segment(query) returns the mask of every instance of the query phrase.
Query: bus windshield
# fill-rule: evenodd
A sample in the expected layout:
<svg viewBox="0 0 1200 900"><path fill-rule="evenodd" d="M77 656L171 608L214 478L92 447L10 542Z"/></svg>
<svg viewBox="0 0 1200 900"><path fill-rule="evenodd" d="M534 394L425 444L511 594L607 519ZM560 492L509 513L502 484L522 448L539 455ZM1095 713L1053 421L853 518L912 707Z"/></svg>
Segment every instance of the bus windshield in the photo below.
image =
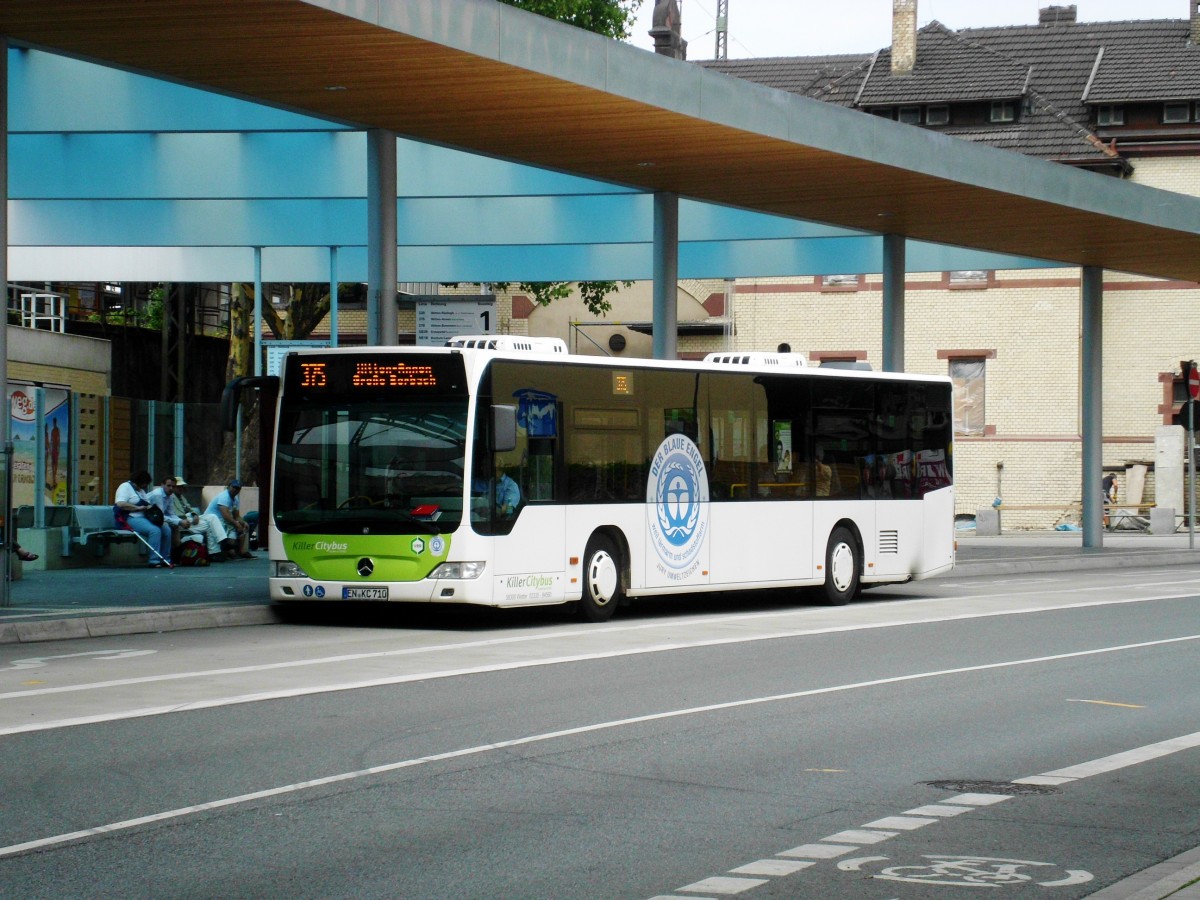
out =
<svg viewBox="0 0 1200 900"><path fill-rule="evenodd" d="M468 398L462 357L364 353L334 353L287 357L278 426L273 503L275 522L282 533L368 534L442 533L454 530L462 519Z"/></svg>
<svg viewBox="0 0 1200 900"><path fill-rule="evenodd" d="M462 517L467 401L466 396L401 404L374 402L352 405L314 405L285 409L281 417L275 477L274 508L277 527L284 533L438 533L455 529Z"/></svg>

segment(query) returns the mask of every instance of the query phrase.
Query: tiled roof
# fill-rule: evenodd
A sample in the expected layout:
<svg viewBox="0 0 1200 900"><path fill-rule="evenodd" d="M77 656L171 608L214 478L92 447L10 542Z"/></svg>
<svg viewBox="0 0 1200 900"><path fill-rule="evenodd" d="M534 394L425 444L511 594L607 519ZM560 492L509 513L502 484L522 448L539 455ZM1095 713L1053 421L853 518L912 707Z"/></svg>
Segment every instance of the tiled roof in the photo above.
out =
<svg viewBox="0 0 1200 900"><path fill-rule="evenodd" d="M918 31L916 65L912 75L892 76L889 47L870 57L796 57L704 63L708 67L835 104L865 108L1028 98L1029 107L1016 123L938 129L952 135L1063 162L1110 161L1116 154L1088 129L1089 104L1200 98L1200 48L1188 43L1189 24L1185 19L1016 26L950 30L936 21Z"/></svg>
<svg viewBox="0 0 1200 900"><path fill-rule="evenodd" d="M891 74L891 49L882 50L862 89L858 102L863 107L906 104L941 103L982 99L991 100L1015 99L1024 95L1030 74L1028 65L1013 61L991 51L987 47L962 38L935 21L918 34L917 64L912 74L900 76Z"/></svg>
<svg viewBox="0 0 1200 900"><path fill-rule="evenodd" d="M806 57L785 57L753 59L700 61L702 66L760 84L798 94L808 95L849 72L857 70L862 64L870 60L870 54Z"/></svg>

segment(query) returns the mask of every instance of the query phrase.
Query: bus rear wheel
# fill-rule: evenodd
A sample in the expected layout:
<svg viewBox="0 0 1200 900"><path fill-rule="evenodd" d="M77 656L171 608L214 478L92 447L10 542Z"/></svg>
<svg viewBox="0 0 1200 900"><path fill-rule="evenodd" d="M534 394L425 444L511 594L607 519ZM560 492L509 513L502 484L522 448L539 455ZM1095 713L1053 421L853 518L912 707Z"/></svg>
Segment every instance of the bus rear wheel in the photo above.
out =
<svg viewBox="0 0 1200 900"><path fill-rule="evenodd" d="M859 590L861 567L857 542L850 530L844 527L839 527L834 530L830 537L826 554L824 592L826 602L830 605L844 605L856 596Z"/></svg>
<svg viewBox="0 0 1200 900"><path fill-rule="evenodd" d="M578 609L580 619L591 622L602 622L611 618L622 597L620 554L611 540L603 535L595 535L589 540L584 556L583 589Z"/></svg>

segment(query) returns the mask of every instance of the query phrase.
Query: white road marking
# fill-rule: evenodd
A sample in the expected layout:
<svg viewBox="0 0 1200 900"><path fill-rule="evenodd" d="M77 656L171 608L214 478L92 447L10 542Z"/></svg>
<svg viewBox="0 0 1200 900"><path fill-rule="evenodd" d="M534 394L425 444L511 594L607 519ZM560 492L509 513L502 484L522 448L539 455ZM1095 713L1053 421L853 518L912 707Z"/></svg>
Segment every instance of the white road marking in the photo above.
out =
<svg viewBox="0 0 1200 900"><path fill-rule="evenodd" d="M954 806L947 804L930 804L906 811L903 815L908 816L921 816L950 817L959 815L971 811L973 807L961 806Z"/></svg>
<svg viewBox="0 0 1200 900"><path fill-rule="evenodd" d="M851 843L863 845L875 844L896 836L897 832L893 831L874 831L862 829L853 829L839 832L820 839L832 843Z"/></svg>
<svg viewBox="0 0 1200 900"><path fill-rule="evenodd" d="M723 895L736 895L767 883L765 879L734 878L723 876L717 876L677 889L681 891L713 893Z"/></svg>
<svg viewBox="0 0 1200 900"><path fill-rule="evenodd" d="M832 859L861 848L851 845L817 844L810 843L803 845L776 854L783 857L802 858L813 860L824 859Z"/></svg>
<svg viewBox="0 0 1200 900"><path fill-rule="evenodd" d="M1191 734L1178 737L1058 770L1044 773L1039 777L1076 780L1110 772L1200 746L1200 731Z"/></svg>
<svg viewBox="0 0 1200 900"><path fill-rule="evenodd" d="M0 728L0 735L38 731L225 706L392 685L421 680L429 680L677 650L737 644L760 641L949 622L1032 613L1195 597L1189 593L1047 605L1022 609L966 613L927 619L923 618L741 635L721 638L680 641L624 649L538 659L530 659L375 679L229 696L182 704L173 704ZM0 700L5 700L195 678L208 678L345 662L512 644L680 626L684 622L674 621L509 637L450 644L208 670L148 676L0 693ZM740 623L795 614L791 611L686 620L703 624ZM954 598L934 598L916 603L941 602ZM979 595L970 600L987 599L988 595ZM1171 640L1193 640L1195 636Z"/></svg>
<svg viewBox="0 0 1200 900"><path fill-rule="evenodd" d="M429 755L258 791L0 848L0 858L144 825L181 818L199 813L415 767L434 762L453 760L503 749L536 744L560 738L599 732L646 723L860 689L954 675L1070 659L1200 639L1200 634L1170 639L921 673L679 709L592 724ZM1163 756L1200 745L1200 732L1043 775L1082 778ZM775 855L827 859L859 848L853 846L825 843L804 845ZM986 806L1012 799L1008 796L980 793L962 793L946 799L949 806ZM204 708L219 701L188 704L183 708ZM11 733L34 729L12 728L0 733Z"/></svg>
<svg viewBox="0 0 1200 900"><path fill-rule="evenodd" d="M254 693L130 710L126 710L53 721L36 722L0 728L0 736L160 715L341 691L378 687L444 678L639 654L651 651L648 647L601 653L518 661L434 672L421 672L336 685L322 685ZM1058 654L897 676L862 682L736 701L729 703L668 712L651 716L664 718L720 709L751 705L890 684L1025 665L1037 664L1199 640L1200 634ZM740 643L741 639L721 640L692 643L685 646L709 646L715 644ZM678 649L679 645L670 645L658 649Z"/></svg>
<svg viewBox="0 0 1200 900"><path fill-rule="evenodd" d="M156 654L158 650L110 650L90 651L68 654L26 658L12 661L8 666L8 670L20 670L45 667L52 660L61 660L85 657L93 657L97 660L106 660L124 659Z"/></svg>
<svg viewBox="0 0 1200 900"><path fill-rule="evenodd" d="M731 874L763 875L776 877L789 875L816 864L812 861L798 860L761 859L752 863L730 870Z"/></svg>
<svg viewBox="0 0 1200 900"><path fill-rule="evenodd" d="M914 830L938 822L937 818L918 817L905 815L885 817L871 822L865 823L863 827L869 829L894 829L898 831ZM966 812L969 808L963 807L961 811Z"/></svg>

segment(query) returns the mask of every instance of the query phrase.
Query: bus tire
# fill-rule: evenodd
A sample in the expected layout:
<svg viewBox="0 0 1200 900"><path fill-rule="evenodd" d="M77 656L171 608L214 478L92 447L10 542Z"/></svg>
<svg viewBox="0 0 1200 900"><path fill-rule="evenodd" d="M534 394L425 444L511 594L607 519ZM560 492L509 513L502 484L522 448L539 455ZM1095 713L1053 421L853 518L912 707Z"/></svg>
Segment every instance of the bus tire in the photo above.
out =
<svg viewBox="0 0 1200 900"><path fill-rule="evenodd" d="M613 542L606 536L598 534L592 536L587 545L584 556L583 587L582 596L578 606L579 618L589 622L603 622L611 618L622 598L622 575L620 554Z"/></svg>
<svg viewBox="0 0 1200 900"><path fill-rule="evenodd" d="M837 527L831 534L827 548L825 562L824 596L828 605L845 605L858 594L860 586L861 562L857 543L851 531L844 527Z"/></svg>

